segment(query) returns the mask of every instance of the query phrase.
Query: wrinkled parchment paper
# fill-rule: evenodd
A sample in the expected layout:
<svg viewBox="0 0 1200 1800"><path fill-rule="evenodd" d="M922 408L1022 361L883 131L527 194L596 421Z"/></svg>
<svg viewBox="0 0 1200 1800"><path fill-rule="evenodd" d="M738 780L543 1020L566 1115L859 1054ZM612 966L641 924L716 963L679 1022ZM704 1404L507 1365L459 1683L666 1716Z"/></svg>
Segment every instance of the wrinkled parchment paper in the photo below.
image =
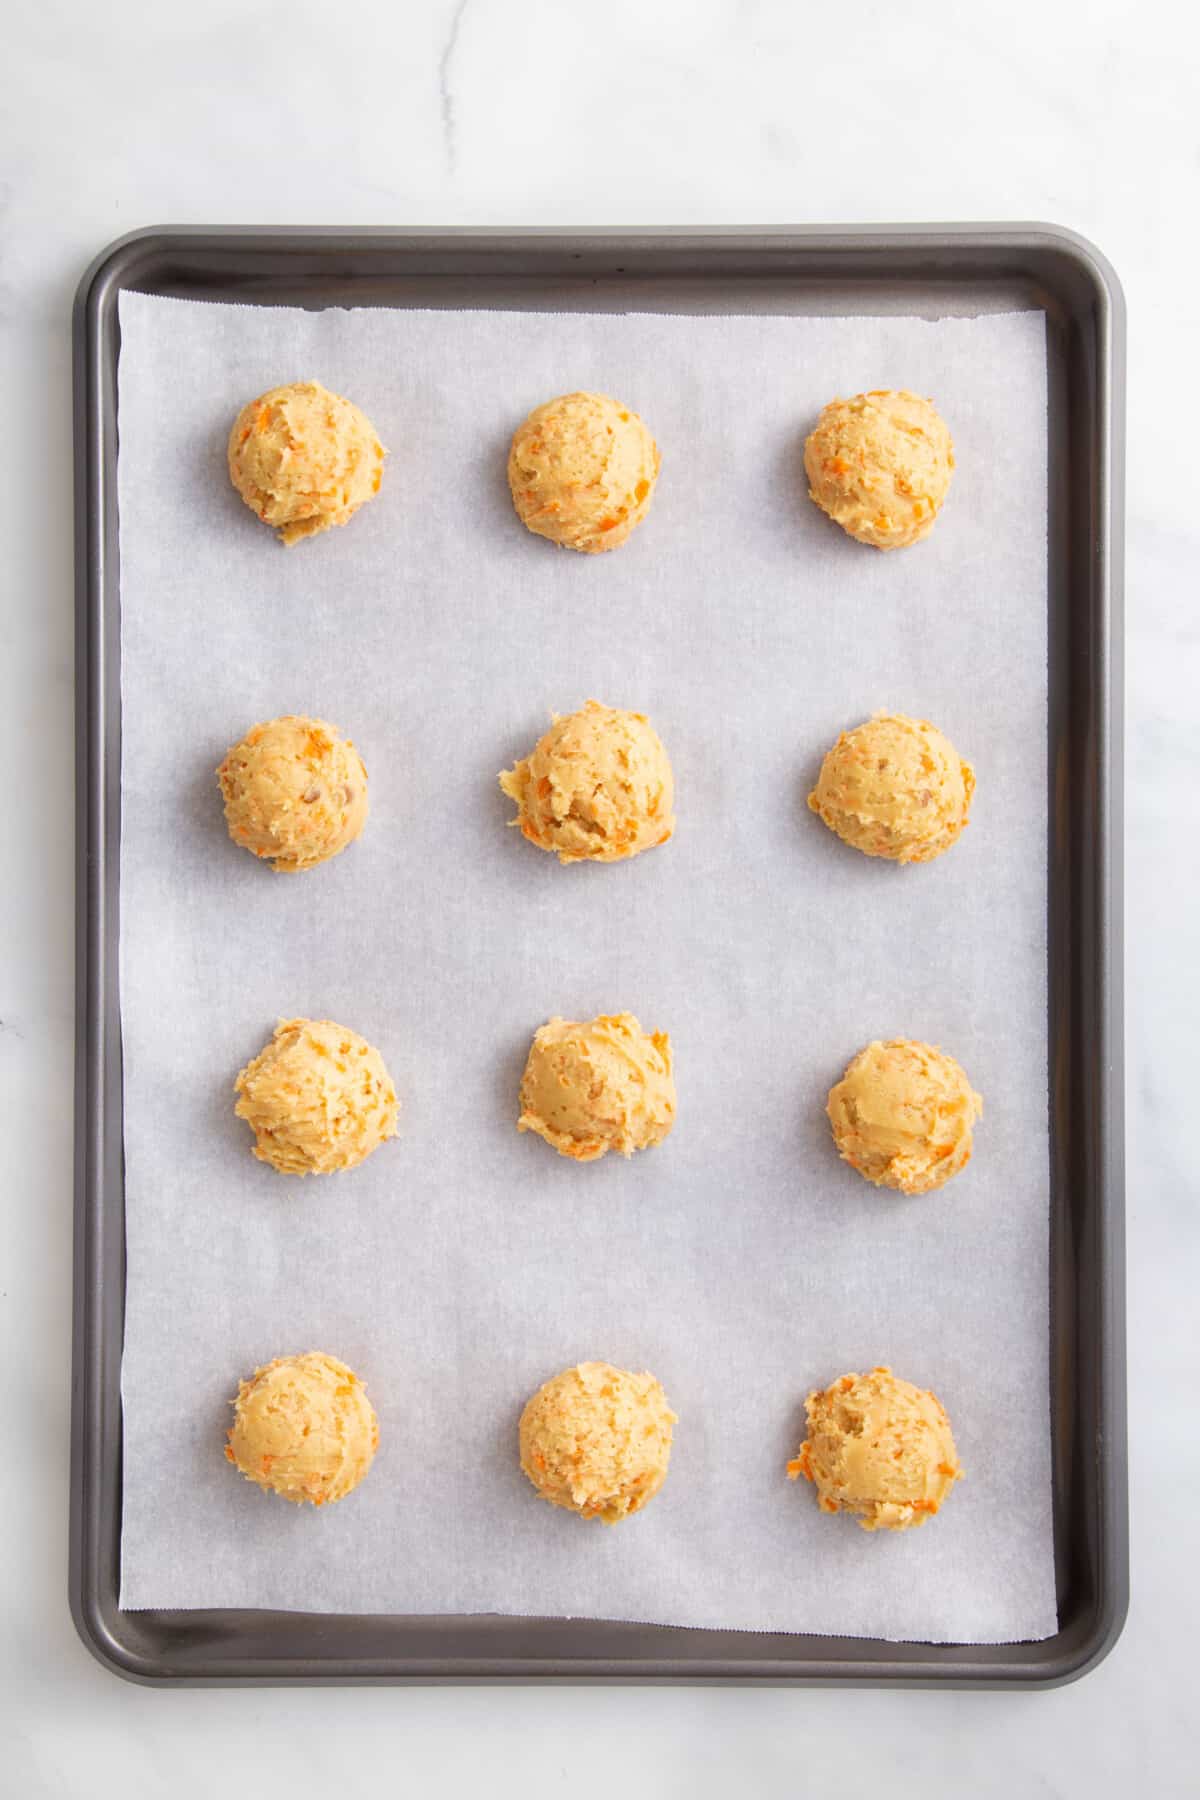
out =
<svg viewBox="0 0 1200 1800"><path fill-rule="evenodd" d="M1045 343L1040 314L959 319L618 316L239 308L123 295L119 396L123 654L121 961L128 1239L122 1605L603 1616L684 1624L977 1642L1037 1638L1056 1629L1050 1511L1047 1278ZM679 790L676 840L626 866L564 868L520 839L494 777L587 696L647 711L671 752ZM904 1536L866 1535L784 1478L809 1387L881 1360L942 1396L968 1473L935 1523ZM586 1357L655 1371L680 1416L669 1481L646 1513L610 1531L539 1503L516 1465L516 1417L543 1378ZM344 1021L380 1046L403 1099L401 1136L354 1173L299 1182L256 1163L232 1106L234 1077L284 1015ZM514 1129L517 1083L531 1031L548 1017L627 1008L673 1036L680 1122L663 1148L578 1168ZM504 480L509 433L533 404L575 386L610 391L641 411L660 441L664 468L650 518L622 550L594 559L557 551L516 524ZM952 426L959 463L949 503L930 541L887 556L847 541L803 496L802 438L825 399L877 385L932 393ZM276 382L314 377L363 404L390 449L383 493L346 528L285 551L237 499L224 472L225 434L242 401ZM902 870L849 852L804 809L824 748L877 707L932 717L978 768L972 828L938 864ZM910 1201L874 1190L836 1159L822 1112L826 1090L862 1043L889 1034L928 1038L957 1055L986 1100L974 1163L943 1193ZM371 819L362 841L331 865L296 878L276 875L228 842L213 770L251 723L291 710L326 716L354 736L370 771ZM277 1353L329 1349L362 1373L381 1418L382 1448L363 1488L323 1514L262 1496L222 1459L236 1380Z"/></svg>

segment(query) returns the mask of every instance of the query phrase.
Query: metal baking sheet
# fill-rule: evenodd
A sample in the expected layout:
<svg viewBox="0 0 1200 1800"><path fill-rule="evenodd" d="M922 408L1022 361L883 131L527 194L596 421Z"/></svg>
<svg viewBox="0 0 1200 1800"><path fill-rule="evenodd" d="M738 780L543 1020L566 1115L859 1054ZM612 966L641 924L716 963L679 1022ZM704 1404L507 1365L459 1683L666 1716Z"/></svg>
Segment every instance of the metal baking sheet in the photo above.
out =
<svg viewBox="0 0 1200 1800"><path fill-rule="evenodd" d="M1121 298L1114 276L1090 246L1047 227L601 234L147 232L112 247L84 278L76 311L79 686L79 1016L75 1394L72 1483L72 1605L83 1639L118 1672L146 1680L345 1680L496 1676L1047 1684L1083 1672L1113 1643L1124 1611L1126 1557L1121 1279L1119 634ZM1048 321L1050 409L1049 1036L1052 1100L1051 1350L1058 1634L1042 1643L1004 1646L887 1644L872 1640L500 1617L358 1617L234 1611L120 1613L117 1606L120 1523L120 1362L124 1285L119 996L117 992L120 702L116 476L117 295L124 290L274 303L608 310L965 313L1018 306L1041 308Z"/></svg>

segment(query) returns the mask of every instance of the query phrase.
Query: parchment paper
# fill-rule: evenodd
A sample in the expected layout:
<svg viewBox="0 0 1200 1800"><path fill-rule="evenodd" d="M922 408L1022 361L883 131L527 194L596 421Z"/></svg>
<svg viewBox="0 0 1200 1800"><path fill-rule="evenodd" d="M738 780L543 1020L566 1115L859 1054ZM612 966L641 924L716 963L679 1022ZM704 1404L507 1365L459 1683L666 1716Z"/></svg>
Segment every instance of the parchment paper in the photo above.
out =
<svg viewBox="0 0 1200 1800"><path fill-rule="evenodd" d="M929 1640L1030 1640L1055 1630L1050 1511L1047 1288L1045 344L1040 314L949 321L262 310L123 296L119 393L123 654L121 949L128 1267L122 1605L570 1615ZM587 696L647 711L671 752L679 790L676 840L626 866L564 868L520 839L494 777ZM942 1396L969 1476L933 1525L902 1536L865 1534L785 1479L809 1387L881 1360ZM657 1373L680 1417L668 1484L646 1513L611 1531L539 1503L516 1464L516 1418L528 1393L561 1367L591 1357ZM344 1021L380 1046L403 1099L402 1134L356 1172L300 1183L258 1165L232 1108L234 1075L285 1015ZM627 1008L673 1035L680 1122L661 1149L580 1169L514 1129L518 1078L531 1033L546 1017ZM650 421L665 461L650 519L618 553L592 559L557 551L516 524L505 485L506 442L530 406L574 386L615 392ZM826 398L876 385L935 394L957 440L958 474L936 533L918 548L885 556L847 541L804 497L801 439ZM223 465L227 428L244 399L279 381L314 377L361 402L391 450L382 495L346 528L285 552L233 494ZM938 864L904 870L847 851L804 807L832 737L879 707L931 717L976 764L980 783L970 831ZM987 1102L973 1165L942 1193L911 1201L876 1191L837 1161L822 1111L827 1088L865 1041L899 1033L938 1042L960 1059ZM326 716L353 735L370 770L371 820L362 841L327 868L278 876L228 842L213 770L251 723L289 710ZM276 1353L329 1349L362 1373L381 1418L382 1448L363 1488L325 1513L287 1506L237 1478L221 1455L236 1380Z"/></svg>

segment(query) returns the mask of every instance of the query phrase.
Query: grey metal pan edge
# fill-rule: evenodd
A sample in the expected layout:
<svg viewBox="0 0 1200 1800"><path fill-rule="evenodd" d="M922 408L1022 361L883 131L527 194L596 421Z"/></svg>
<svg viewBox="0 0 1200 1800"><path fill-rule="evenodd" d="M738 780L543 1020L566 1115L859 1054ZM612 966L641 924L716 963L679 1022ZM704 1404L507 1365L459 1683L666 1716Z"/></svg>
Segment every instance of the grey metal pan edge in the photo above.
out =
<svg viewBox="0 0 1200 1800"><path fill-rule="evenodd" d="M734 1681L976 1687L1043 1687L1077 1679L1106 1656L1124 1624L1128 1587L1124 1356L1121 769L1124 396L1124 302L1115 273L1095 246L1056 225L1015 223L581 231L165 227L133 233L102 252L82 279L74 308L77 679L77 1005L74 1302L69 1599L82 1642L113 1672L145 1684L534 1680ZM363 300L432 285L575 284L635 284L650 277L704 284L785 279L809 302L847 286L867 297L1019 294L1048 313L1051 367L1050 1048L1053 1116L1051 1286L1055 1502L1060 1631L1042 1644L959 1646L498 1617L325 1616L234 1611L123 1613L117 1607L120 1516L120 1363L124 1294L120 1031L116 968L119 891L119 583L115 503L117 298L123 288L318 304L350 291Z"/></svg>

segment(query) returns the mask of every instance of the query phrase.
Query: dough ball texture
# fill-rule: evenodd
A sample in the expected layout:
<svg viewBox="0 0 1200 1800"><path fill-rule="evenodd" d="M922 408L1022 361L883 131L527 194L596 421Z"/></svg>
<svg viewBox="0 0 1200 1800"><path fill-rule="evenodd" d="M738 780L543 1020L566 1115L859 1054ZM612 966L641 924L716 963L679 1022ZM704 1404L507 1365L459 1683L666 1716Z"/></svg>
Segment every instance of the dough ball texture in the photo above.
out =
<svg viewBox="0 0 1200 1800"><path fill-rule="evenodd" d="M675 1416L659 1382L649 1373L633 1373L604 1362L588 1362L566 1370L544 1384L525 1405L519 1424L520 1466L541 1496L557 1506L612 1525L643 1508L663 1484L668 1468Z"/></svg>
<svg viewBox="0 0 1200 1800"><path fill-rule="evenodd" d="M513 435L508 464L508 478L516 513L529 530L563 547L587 553L609 551L623 543L649 510L661 462L656 444L639 416L607 395L578 392L557 397L536 408Z"/></svg>
<svg viewBox="0 0 1200 1800"><path fill-rule="evenodd" d="M332 1356L316 1351L275 1359L239 1384L225 1455L250 1481L293 1502L319 1506L344 1498L364 1477L370 1468L378 1443L378 1422L361 1380L350 1368Z"/></svg>
<svg viewBox="0 0 1200 1800"><path fill-rule="evenodd" d="M901 1039L871 1043L854 1058L828 1096L827 1111L839 1155L869 1181L909 1195L918 1195L940 1187L967 1165L972 1155L974 1122L983 1115L983 1101L956 1060L925 1043Z"/></svg>
<svg viewBox="0 0 1200 1800"><path fill-rule="evenodd" d="M282 872L310 869L340 853L360 835L368 814L367 773L353 742L342 737L336 727L320 719L290 715L255 725L225 757L217 772L231 839Z"/></svg>
<svg viewBox="0 0 1200 1800"><path fill-rule="evenodd" d="M911 545L928 534L947 495L955 462L950 432L930 400L907 391L874 390L848 400L836 399L826 405L805 445L804 460L811 499L852 537L863 543L885 550Z"/></svg>
<svg viewBox="0 0 1200 1800"><path fill-rule="evenodd" d="M585 860L608 862L623 860L668 841L675 829L673 773L666 750L644 714L611 708L590 699L581 710L566 716L554 715L552 725L528 756L498 777L502 791L518 804L516 824L527 839L541 849L557 853L563 865Z"/></svg>
<svg viewBox="0 0 1200 1800"><path fill-rule="evenodd" d="M580 1162L595 1161L614 1148L625 1156L664 1141L675 1121L676 1097L670 1040L666 1033L645 1034L635 1016L625 1013L598 1017L587 1023L553 1018L536 1032L521 1082L518 1131L533 1131L564 1156Z"/></svg>
<svg viewBox="0 0 1200 1800"><path fill-rule="evenodd" d="M352 1030L327 1020L294 1019L280 1022L265 1049L238 1074L235 1113L249 1123L255 1134L254 1155L284 1174L324 1174L355 1167L395 1134L398 1107L395 1090L379 1052Z"/></svg>
<svg viewBox="0 0 1200 1800"><path fill-rule="evenodd" d="M824 1390L812 1390L806 1400L807 1438L786 1471L791 1479L802 1476L814 1484L820 1508L827 1513L851 1512L864 1530L902 1530L921 1525L939 1510L949 1491L962 1474L947 1414L934 1394L894 1376L888 1366L878 1366L865 1374L847 1373Z"/></svg>
<svg viewBox="0 0 1200 1800"><path fill-rule="evenodd" d="M868 855L887 858L902 864L932 860L951 847L966 827L975 786L975 770L933 724L898 714L879 713L850 731L842 733L825 757L808 805L844 842Z"/></svg>
<svg viewBox="0 0 1200 1800"><path fill-rule="evenodd" d="M369 420L355 404L312 381L275 387L244 405L233 426L227 445L230 480L247 505L290 546L304 538L348 522L355 512L380 490L385 452Z"/></svg>

